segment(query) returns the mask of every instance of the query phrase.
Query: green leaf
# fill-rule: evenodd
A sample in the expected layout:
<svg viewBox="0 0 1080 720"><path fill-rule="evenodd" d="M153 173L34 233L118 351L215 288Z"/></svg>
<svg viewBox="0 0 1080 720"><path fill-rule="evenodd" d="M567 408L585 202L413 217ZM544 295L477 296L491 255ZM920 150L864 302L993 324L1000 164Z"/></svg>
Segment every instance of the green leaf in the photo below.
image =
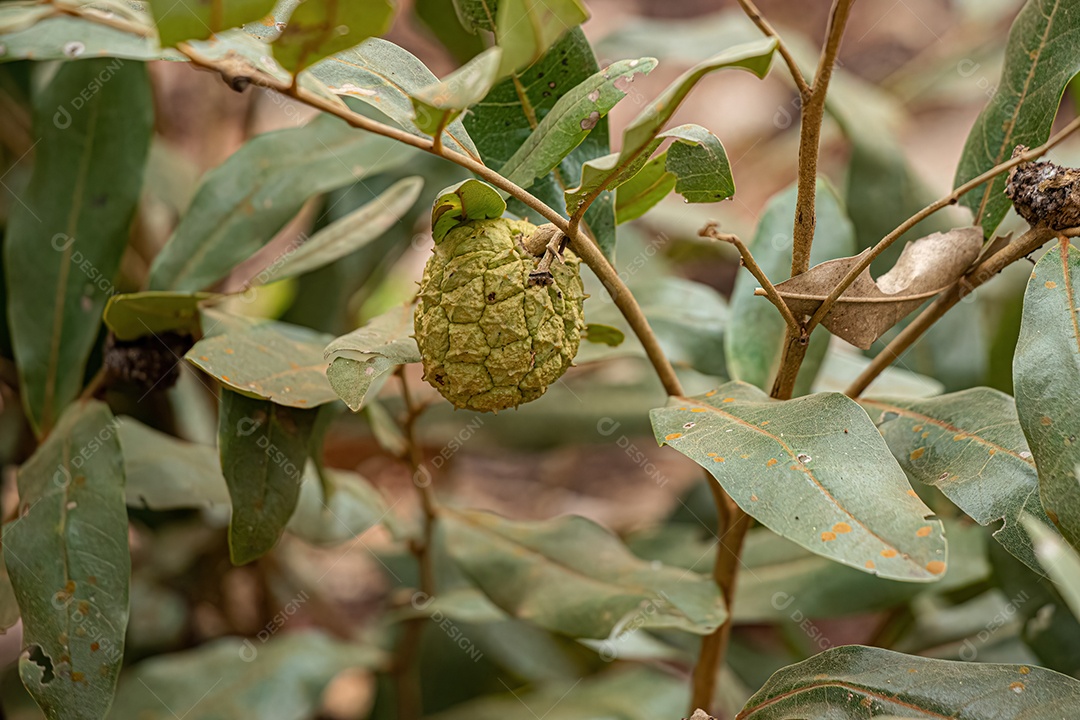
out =
<svg viewBox="0 0 1080 720"><path fill-rule="evenodd" d="M295 73L326 57L355 46L367 39L384 34L389 29L394 13L394 7L390 0L301 0L289 18L282 33L273 43L273 55L285 69Z"/></svg>
<svg viewBox="0 0 1080 720"><path fill-rule="evenodd" d="M661 141L658 136L664 126L699 80L711 72L725 68L742 68L761 78L768 72L776 45L776 39L767 38L731 48L695 66L684 73L638 115L624 131L622 148L619 153L587 163L582 169L581 182L578 187L568 190L565 197L568 212L572 213L602 190L625 182L640 170Z"/></svg>
<svg viewBox="0 0 1080 720"><path fill-rule="evenodd" d="M890 579L914 582L936 581L946 569L946 546L942 525L916 495L870 419L856 402L839 393L824 393L782 402L772 401L760 389L734 381L704 395L691 398L671 398L667 407L649 412L657 442L672 447L701 465L715 478L742 509L775 532L824 557Z"/></svg>
<svg viewBox="0 0 1080 720"><path fill-rule="evenodd" d="M252 139L206 176L190 208L151 267L150 290L198 291L218 280L265 245L298 212L309 197L349 184L402 163L412 155L414 149L390 139L356 130L340 119L324 114L302 127L269 132Z"/></svg>
<svg viewBox="0 0 1080 720"><path fill-rule="evenodd" d="M189 443L146 426L134 419L125 417L117 419L120 444L122 448L126 480L126 501L129 506L157 511L199 507L210 508L229 504L229 497L217 452L212 446Z"/></svg>
<svg viewBox="0 0 1080 720"><path fill-rule="evenodd" d="M421 358L415 341L411 336L413 329L413 307L401 306L379 316L364 326L331 342L325 349L324 356L330 363L327 375L331 385L340 398L355 412L362 408L366 396L371 387L399 365L420 362Z"/></svg>
<svg viewBox="0 0 1080 720"><path fill-rule="evenodd" d="M1080 619L1080 555L1062 539L1059 535L1038 519L1030 516L1023 516L1023 523L1034 542L1035 553L1065 600L1075 617Z"/></svg>
<svg viewBox="0 0 1080 720"><path fill-rule="evenodd" d="M139 197L153 123L151 91L144 64L96 59L61 65L54 78L36 97L33 117L37 154L28 187L12 210L4 242L4 266L8 291L8 313L24 408L37 433L47 433L65 406L79 394L88 357L96 341L103 306L115 289L112 283L128 240L128 229ZM84 100L79 94L92 85L99 89Z"/></svg>
<svg viewBox="0 0 1080 720"><path fill-rule="evenodd" d="M1037 466L1042 504L1053 522L1074 547L1080 547L1080 486L1075 473L1080 461L1080 342L1080 252L1064 239L1040 259L1031 275L1024 297L1022 322L1013 362L1014 389L1020 422Z"/></svg>
<svg viewBox="0 0 1080 720"><path fill-rule="evenodd" d="M1019 519L1026 513L1034 514L1049 524L1038 498L1038 476L1011 397L990 388L974 388L970 390L925 400L865 399L860 402L878 423L879 429L897 460L910 478L938 488L963 511L982 525L999 524L993 535L1006 549L1036 572L1042 573L1029 537Z"/></svg>
<svg viewBox="0 0 1080 720"><path fill-rule="evenodd" d="M728 366L733 377L768 390L777 369L784 341L786 326L781 316L766 298L753 295L758 283L749 272L740 272L736 280L731 299L731 316L725 348ZM760 220L750 249L763 272L775 283L787 277L790 270L793 222L797 192L794 186L771 198L766 206ZM823 181L819 181L816 199L816 214L815 241L812 248L811 264L816 265L835 258L855 254L855 242L853 229L833 188ZM828 345L829 335L819 330L811 338L807 359L798 378L808 387L816 374Z"/></svg>
<svg viewBox="0 0 1080 720"><path fill-rule="evenodd" d="M23 619L23 646L37 649L19 660L19 673L26 687L50 720L96 720L104 717L110 705L122 663L127 622L130 566L127 513L124 504L124 471L114 418L106 405L95 401L73 405L61 418L44 443L20 469L17 477L20 505L17 519L5 526L3 537L4 558Z"/></svg>
<svg viewBox="0 0 1080 720"><path fill-rule="evenodd" d="M416 56L394 44L379 38L371 38L357 47L328 58L313 66L305 75L311 75L326 84L332 92L365 102L399 124L405 130L420 137L428 136L414 124L414 111L410 95L439 80ZM458 119L449 124L443 135L444 146L479 160L480 155L468 133Z"/></svg>
<svg viewBox="0 0 1080 720"><path fill-rule="evenodd" d="M716 202L734 196L735 188L726 153L719 139L703 127L693 124L686 124L660 134L659 138L675 138L674 142L666 152L666 169L677 177L675 191L691 203Z"/></svg>
<svg viewBox="0 0 1080 720"><path fill-rule="evenodd" d="M656 67L657 59L645 57L639 59L618 61L583 81L561 96L535 129L500 169L500 174L523 188L530 188L537 178L546 176L561 163L568 154L581 143L614 106L626 96L631 84L638 74L647 75Z"/></svg>
<svg viewBox="0 0 1080 720"><path fill-rule="evenodd" d="M567 33L536 63L496 85L484 100L473 108L465 119L466 126L476 139L486 165L501 169L534 134L534 130L554 108L559 99L600 71L595 55L580 26ZM601 117L584 139L552 172L530 184L530 192L558 211L564 210L563 190L580 176L582 163L610 153L607 117ZM613 193L603 192L585 215L585 224L607 257L613 257L616 243ZM546 222L523 204L510 200L510 212L538 223Z"/></svg>
<svg viewBox="0 0 1080 720"><path fill-rule="evenodd" d="M232 515L229 528L230 556L234 564L241 565L260 557L275 545L296 507L303 470L308 454L308 444L317 410L302 410L248 397L222 389L218 437L221 463L232 504Z"/></svg>
<svg viewBox="0 0 1080 720"><path fill-rule="evenodd" d="M198 293L155 291L142 292L114 295L109 298L104 310L103 321L119 340L129 341L148 335L175 331L190 334L198 333L201 326L199 303L214 296L208 293Z"/></svg>
<svg viewBox="0 0 1080 720"><path fill-rule="evenodd" d="M264 720L290 720L316 716L324 690L337 673L350 668L374 668L382 662L380 653L367 645L334 640L316 631L285 632L276 637L247 639L223 638L190 650L150 658L136 665L122 683L111 718L115 720L164 720L175 716L219 720L243 720L254 717ZM282 611L305 612L309 594L302 592L292 598Z"/></svg>
<svg viewBox="0 0 1080 720"><path fill-rule="evenodd" d="M1014 21L1005 50L1005 64L995 93L977 119L966 141L955 178L957 186L1009 159L1016 145L1039 146L1047 140L1066 85L1080 70L1080 53L1075 42L1075 35L1080 29L1080 15L1071 0L1029 0ZM976 214L976 225L981 223L985 235L991 236L1010 208L1010 200L1003 194L1008 175L1004 173L962 197L960 202Z"/></svg>
<svg viewBox="0 0 1080 720"><path fill-rule="evenodd" d="M308 477L301 485L298 503L286 529L292 534L311 544L323 546L336 545L354 538L382 521L389 511L386 501L376 488L359 474L327 468L324 472L329 485L325 488L314 477ZM329 490L328 497L324 493L324 488Z"/></svg>
<svg viewBox="0 0 1080 720"><path fill-rule="evenodd" d="M959 662L918 657L883 649L851 645L834 648L777 672L747 703L737 720L772 720L827 717L831 720L862 720L868 716L986 718L1022 718L1026 720L1060 720L1080 704L1080 682L1065 675L1033 666Z"/></svg>
<svg viewBox="0 0 1080 720"><path fill-rule="evenodd" d="M482 51L485 46L483 39L463 26L453 2L446 2L446 0L417 0L413 6L413 11L420 22L450 53L458 63L464 63Z"/></svg>
<svg viewBox="0 0 1080 720"><path fill-rule="evenodd" d="M276 0L209 0L148 0L162 46L174 46L181 42L189 40L204 40L217 33L257 20L271 13Z"/></svg>
<svg viewBox="0 0 1080 720"><path fill-rule="evenodd" d="M534 63L542 58L548 50L568 31L579 25L590 17L581 0L498 0L495 33L498 44L503 50L499 74L506 76Z"/></svg>
<svg viewBox="0 0 1080 720"><path fill-rule="evenodd" d="M447 509L440 513L439 532L443 534L446 549L463 571L497 605L512 616L572 637L602 639L622 634L626 627L676 628L698 634L708 634L722 623L726 615L717 587L710 577L645 562L633 556L615 536L587 519L577 516L565 516L542 522L514 522L490 513Z"/></svg>
<svg viewBox="0 0 1080 720"><path fill-rule="evenodd" d="M185 359L232 390L249 397L269 400L277 404L298 408L312 408L338 399L326 378L327 363L323 358L322 350L332 337L300 326L271 321L255 324L242 329L232 330L200 340L185 354Z"/></svg>
<svg viewBox="0 0 1080 720"><path fill-rule="evenodd" d="M260 283L267 283L307 273L325 266L366 246L392 228L411 209L419 195L424 183L423 177L413 176L398 181L375 199L321 229L296 248L288 252L261 272L255 279Z"/></svg>
<svg viewBox="0 0 1080 720"><path fill-rule="evenodd" d="M663 152L653 157L633 176L620 185L616 194L616 220L619 225L642 216L674 190L676 183L676 176L667 170L667 153Z"/></svg>
<svg viewBox="0 0 1080 720"><path fill-rule="evenodd" d="M75 57L97 58L106 56L143 61L161 59L182 60L183 56L174 50L162 50L153 36L152 22L147 18L148 36L142 36L70 15L50 15L28 26L13 27L0 31L0 42L5 50L0 55L0 62L9 62L22 59L45 60L69 60ZM12 13L14 3L4 2L0 7ZM35 6L51 13L53 9L49 5L34 3Z"/></svg>
<svg viewBox="0 0 1080 720"><path fill-rule="evenodd" d="M411 94L416 126L427 135L436 136L465 110L481 101L488 93L498 77L498 69L502 54L501 48L493 47L484 51L444 78Z"/></svg>
<svg viewBox="0 0 1080 720"><path fill-rule="evenodd" d="M479 180L470 178L442 190L433 204L431 219L435 243L441 241L452 228L463 222L501 217L506 212L506 203L497 189Z"/></svg>
<svg viewBox="0 0 1080 720"><path fill-rule="evenodd" d="M586 332L584 339L589 342L606 345L610 347L616 347L622 344L626 337L624 332L618 328L609 325L605 325L594 323L589 323L586 328Z"/></svg>

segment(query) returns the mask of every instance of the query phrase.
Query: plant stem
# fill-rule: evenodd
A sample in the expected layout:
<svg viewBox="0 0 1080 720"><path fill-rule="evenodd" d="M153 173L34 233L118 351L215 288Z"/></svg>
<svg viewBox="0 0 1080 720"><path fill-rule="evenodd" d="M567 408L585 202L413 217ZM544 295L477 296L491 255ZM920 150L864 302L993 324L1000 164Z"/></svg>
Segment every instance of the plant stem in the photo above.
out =
<svg viewBox="0 0 1080 720"><path fill-rule="evenodd" d="M825 299L806 325L807 331L812 331L826 316L840 297L863 271L892 244L914 226L932 214L947 206L956 204L962 196L1018 165L1036 159L1050 150L1080 128L1080 116L1072 121L1040 147L1027 151L996 166L958 187L949 194L925 207L900 225L880 241L856 263Z"/></svg>
<svg viewBox="0 0 1080 720"><path fill-rule="evenodd" d="M1057 233L1047 228L1031 228L1021 236L982 262L951 285L890 342L847 389L844 393L853 398L859 397L881 372L904 353L928 329L950 309L975 289L1002 271L1005 267L1035 251L1056 235L1060 236L1063 242L1067 242L1066 238L1080 234L1080 228Z"/></svg>
<svg viewBox="0 0 1080 720"><path fill-rule="evenodd" d="M710 238L719 242L726 242L735 246L739 253L743 264L760 283L767 297L778 310L783 317L791 333L797 335L802 334L802 329L772 283L757 263L749 249L736 235L727 233L720 233L715 223L711 222L699 231L699 236Z"/></svg>
<svg viewBox="0 0 1080 720"><path fill-rule="evenodd" d="M405 366L400 366L397 370L406 411L405 417L401 424L406 444L405 457L412 471L413 483L417 490L423 514L423 529L421 538L410 543L410 549L416 557L419 567L419 591L427 598L434 597L436 590L435 572L432 551L433 538L437 516L437 507L430 481L430 474L422 471L423 463L422 453L416 439L415 424L426 407L414 403L405 373ZM395 658L393 672L396 684L398 720L418 720L422 715L419 669L417 661L427 617L419 617L407 621Z"/></svg>
<svg viewBox="0 0 1080 720"><path fill-rule="evenodd" d="M729 643L733 620L733 602L742 549L746 535L752 523L752 518L741 509L726 493L714 478L706 474L706 480L709 484L719 516L717 554L714 562L713 577L722 594L725 605L727 616L720 627L702 640L698 661L694 669L690 713L699 708L711 712L718 672L723 665Z"/></svg>
<svg viewBox="0 0 1080 720"><path fill-rule="evenodd" d="M803 104L801 116L797 202L793 234L793 252L791 276L798 275L809 270L810 256L816 222L815 200L820 136L825 109L825 102L829 84L853 0L834 0L829 21L825 45L822 52L809 97Z"/></svg>
<svg viewBox="0 0 1080 720"><path fill-rule="evenodd" d="M790 51L776 30L763 16L752 0L737 0L750 20L768 37L776 38L777 44L777 50L787 65L803 101L808 101L812 91Z"/></svg>

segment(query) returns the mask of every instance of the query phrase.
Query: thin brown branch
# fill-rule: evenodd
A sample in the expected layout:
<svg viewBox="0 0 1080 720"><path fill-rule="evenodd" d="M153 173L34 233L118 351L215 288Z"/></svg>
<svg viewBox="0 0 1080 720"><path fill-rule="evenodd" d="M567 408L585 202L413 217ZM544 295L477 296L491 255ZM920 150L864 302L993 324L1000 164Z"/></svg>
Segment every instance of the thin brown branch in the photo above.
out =
<svg viewBox="0 0 1080 720"><path fill-rule="evenodd" d="M759 282L767 297L782 315L791 333L798 335L802 334L802 329L790 310L764 272L753 257L748 247L735 234L723 233L718 230L716 223L709 223L699 231L699 236L707 237L719 242L725 242L731 244L738 250L743 264Z"/></svg>
<svg viewBox="0 0 1080 720"><path fill-rule="evenodd" d="M774 38L777 42L777 50L787 65L801 97L804 102L808 101L812 91L795 59L779 34L763 15L752 0L737 0L748 17L762 32L765 36Z"/></svg>
<svg viewBox="0 0 1080 720"><path fill-rule="evenodd" d="M816 183L821 129L824 118L827 92L853 0L834 0L828 26L826 39L809 97L803 104L800 131L798 190L793 235L793 251L791 275L795 276L808 270L816 222Z"/></svg>
<svg viewBox="0 0 1080 720"><path fill-rule="evenodd" d="M870 264L911 228L932 214L948 206L956 204L962 196L1018 165L1035 159L1046 153L1080 128L1080 116L1072 121L1049 139L1046 143L1034 149L1027 151L996 166L958 187L949 194L925 207L900 225L881 240L857 263L850 270L825 299L808 322L806 328L810 332L823 320L843 293Z"/></svg>
<svg viewBox="0 0 1080 720"><path fill-rule="evenodd" d="M721 592L727 613L725 620L713 633L703 638L697 663L694 668L690 714L698 707L711 711L719 669L723 664L730 638L733 621L733 604L742 548L747 533L752 523L752 518L733 502L713 477L706 475L718 512L718 536L717 554L714 562L713 577Z"/></svg>
<svg viewBox="0 0 1080 720"><path fill-rule="evenodd" d="M871 362L845 392L849 397L858 398L880 374L914 344L929 328L949 310L978 287L994 277L1009 265L1031 254L1055 236L1061 237L1063 242L1068 242L1064 238L1080 235L1080 228L1057 232L1044 227L1030 229L1021 236L979 264L950 286L891 341Z"/></svg>

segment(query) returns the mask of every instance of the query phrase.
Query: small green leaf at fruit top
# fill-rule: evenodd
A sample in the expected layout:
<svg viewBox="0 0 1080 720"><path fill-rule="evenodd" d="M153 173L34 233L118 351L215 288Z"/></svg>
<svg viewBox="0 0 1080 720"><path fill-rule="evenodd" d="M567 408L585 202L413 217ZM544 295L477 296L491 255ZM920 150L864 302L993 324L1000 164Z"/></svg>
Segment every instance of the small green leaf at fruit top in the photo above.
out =
<svg viewBox="0 0 1080 720"><path fill-rule="evenodd" d="M432 221L433 235L435 242L441 241L453 227L467 221L500 218L506 212L506 203L499 191L487 183L474 179L468 179L449 187L440 192L432 208Z"/></svg>

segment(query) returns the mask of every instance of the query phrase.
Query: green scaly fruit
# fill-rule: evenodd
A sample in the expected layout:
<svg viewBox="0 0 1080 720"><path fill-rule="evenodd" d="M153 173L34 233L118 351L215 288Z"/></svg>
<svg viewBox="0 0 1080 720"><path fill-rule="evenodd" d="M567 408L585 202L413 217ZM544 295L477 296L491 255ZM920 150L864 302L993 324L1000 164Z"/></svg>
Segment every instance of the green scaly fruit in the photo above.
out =
<svg viewBox="0 0 1080 720"><path fill-rule="evenodd" d="M424 364L424 378L456 407L479 411L495 411L512 408L540 397L550 384L562 376L576 355L584 328L583 311L584 294L577 257L568 250L550 265L551 284L530 284L530 276L539 261L523 247L537 228L528 222L500 218L462 222L438 240L423 273L415 317L415 335Z"/></svg>

